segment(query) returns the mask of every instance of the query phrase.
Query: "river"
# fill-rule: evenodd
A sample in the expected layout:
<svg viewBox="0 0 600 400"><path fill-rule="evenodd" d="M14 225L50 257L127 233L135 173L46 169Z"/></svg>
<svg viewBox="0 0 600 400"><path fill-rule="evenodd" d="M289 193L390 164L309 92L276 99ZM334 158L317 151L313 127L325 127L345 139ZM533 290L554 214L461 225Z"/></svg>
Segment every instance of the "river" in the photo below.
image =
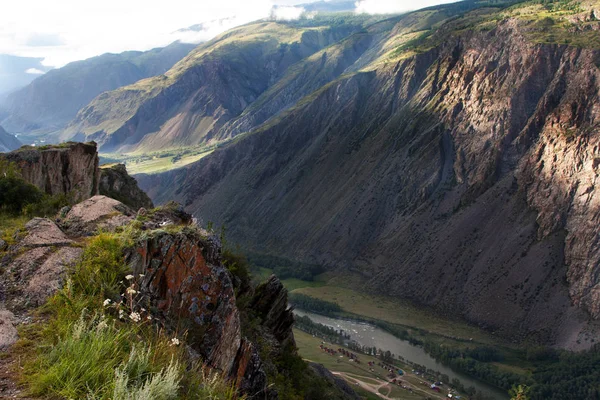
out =
<svg viewBox="0 0 600 400"><path fill-rule="evenodd" d="M509 398L506 392L445 366L437 361L425 352L421 347L412 345L407 341L402 340L379 328L366 323L327 317L302 310L297 309L293 312L299 316L307 316L313 321L333 328L337 330L341 330L350 335L351 339L364 346L376 347L383 350L388 350L392 353L414 363L418 364L447 375L451 378L459 379L465 387L473 386L487 396L499 400L504 400Z"/></svg>

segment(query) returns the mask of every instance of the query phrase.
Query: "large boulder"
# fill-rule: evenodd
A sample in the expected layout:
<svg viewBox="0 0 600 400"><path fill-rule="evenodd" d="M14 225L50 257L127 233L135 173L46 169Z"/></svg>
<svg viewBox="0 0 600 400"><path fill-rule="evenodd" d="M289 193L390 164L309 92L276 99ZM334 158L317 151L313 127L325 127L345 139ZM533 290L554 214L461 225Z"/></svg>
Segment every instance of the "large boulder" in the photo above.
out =
<svg viewBox="0 0 600 400"><path fill-rule="evenodd" d="M130 176L127 172L125 164L115 164L107 166L100 167L100 174L99 193L120 201L135 210L143 207L149 209L154 207L152 201L144 191L139 188L136 179Z"/></svg>
<svg viewBox="0 0 600 400"><path fill-rule="evenodd" d="M41 265L30 278L24 290L24 294L31 305L38 306L42 305L55 293L63 286L65 273L67 268L75 265L83 253L83 249L78 247L64 247L49 255L49 256Z"/></svg>
<svg viewBox="0 0 600 400"><path fill-rule="evenodd" d="M72 236L87 236L96 234L99 230L112 231L119 227L125 226L134 218L135 214L132 209L117 200L101 195L97 195L86 200L72 207L60 221L60 225Z"/></svg>
<svg viewBox="0 0 600 400"><path fill-rule="evenodd" d="M71 245L74 242L66 236L64 232L51 220L44 218L34 218L26 224L25 227L27 231L27 235L19 244L20 247L38 247L61 246Z"/></svg>
<svg viewBox="0 0 600 400"><path fill-rule="evenodd" d="M69 238L53 221L43 218L34 218L25 225L24 237L15 245L8 248L8 254L0 262L1 271L0 278L0 297L7 308L16 313L24 312L32 307L42 305L62 286L67 269L75 264L79 259L83 251L76 242Z"/></svg>

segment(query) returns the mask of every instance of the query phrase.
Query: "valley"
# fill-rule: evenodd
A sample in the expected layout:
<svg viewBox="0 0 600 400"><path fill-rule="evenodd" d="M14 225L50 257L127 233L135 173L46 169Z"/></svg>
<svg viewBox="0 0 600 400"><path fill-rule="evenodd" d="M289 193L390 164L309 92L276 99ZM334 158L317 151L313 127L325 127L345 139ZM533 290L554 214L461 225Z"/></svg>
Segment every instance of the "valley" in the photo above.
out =
<svg viewBox="0 0 600 400"><path fill-rule="evenodd" d="M600 0L466 0L399 12L364 12L380 0L331 0L288 5L274 0L260 18L217 17L175 31L176 35L205 36L193 44L167 41L171 32L145 38L163 47L100 54L54 69L19 72L41 75L0 98L0 361L0 397L8 395L109 400L241 399L290 400L428 399L513 400L592 400L600 397Z"/></svg>
<svg viewBox="0 0 600 400"><path fill-rule="evenodd" d="M363 23L363 28L272 75L271 81L255 93L255 99L209 128L207 141L236 137L196 163L164 173L138 177L141 186L159 204L174 196L190 212L227 229L229 239L246 250L318 265L347 281L343 286L370 294L385 293L470 323L512 342L530 341L575 350L590 349L600 327L594 315L597 259L594 244L600 232L593 223L599 210L595 196L598 86L597 49L587 33L598 28L598 21L590 16L596 2L550 4L465 2ZM143 148L147 130L135 117L107 136L121 147ZM202 61L208 51L227 51L220 60L230 59L230 48L216 41L214 50L202 48L195 68L202 70L212 64ZM137 133L122 143L114 133ZM158 106L150 100L139 108ZM217 84L200 90L221 90ZM256 27L272 32L272 25ZM289 24L285 29L306 29Z"/></svg>
<svg viewBox="0 0 600 400"><path fill-rule="evenodd" d="M361 345L390 351L398 357L447 375L447 384L454 378L458 379L465 388L472 387L491 398L505 399L507 395L505 391L477 380L458 370L454 370L434 359L421 346L410 343L409 338L429 342L452 349L463 349L471 347L488 346L502 354L502 361L492 363L502 371L518 373L525 380L536 366L525 358L526 345L510 343L479 328L437 313L394 298L366 294L334 285L339 279L324 276L317 276L314 281L305 281L294 278L283 279L282 282L291 293L293 305L293 295L299 293L331 303L338 304L342 311L331 314L321 315L318 310L306 311L298 304L296 316L308 316L313 322L348 332L351 338ZM261 274L255 274L255 279L260 280L268 276L269 271L263 269ZM301 355L306 358L310 358L311 351L300 346ZM400 330L408 335L401 338L393 335Z"/></svg>
<svg viewBox="0 0 600 400"><path fill-rule="evenodd" d="M127 169L130 174L155 174L183 167L198 161L214 151L214 147L201 146L181 149L159 151L148 153L135 153L129 154L105 153L100 155L103 162L108 165L112 163L122 163L126 165Z"/></svg>
<svg viewBox="0 0 600 400"><path fill-rule="evenodd" d="M407 364L397 364L405 372L395 380L402 382L403 387L391 382L393 378L387 378L390 372L376 364L381 363L377 358L363 355L359 355L360 364L351 361L346 357L341 357L337 354L332 355L323 351L320 346L336 349L343 348L348 351L352 350L338 344L325 342L306 333L296 329L294 333L300 352L307 361L320 363L337 375L350 382L358 393L367 395L367 399L376 399L380 398L389 399L399 398L408 400L432 398L437 399L447 398L447 391L438 393L430 389L431 382L425 386L423 378L411 371L411 367ZM376 365L369 366L369 361Z"/></svg>

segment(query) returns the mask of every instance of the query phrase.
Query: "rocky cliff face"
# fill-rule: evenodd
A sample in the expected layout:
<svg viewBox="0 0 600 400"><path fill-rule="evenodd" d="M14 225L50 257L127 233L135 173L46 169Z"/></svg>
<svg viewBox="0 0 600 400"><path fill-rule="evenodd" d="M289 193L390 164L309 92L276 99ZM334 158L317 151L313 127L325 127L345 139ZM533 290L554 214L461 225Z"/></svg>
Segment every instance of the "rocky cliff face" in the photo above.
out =
<svg viewBox="0 0 600 400"><path fill-rule="evenodd" d="M23 178L43 191L51 195L65 194L71 197L74 202L82 201L98 193L99 176L98 159L96 144L92 143L71 143L43 148L25 147L13 152L5 154L2 157L17 165Z"/></svg>
<svg viewBox="0 0 600 400"><path fill-rule="evenodd" d="M135 179L128 175L125 164L115 164L117 165L103 166L100 170L99 193L120 201L132 208L136 210L142 207L149 209L154 207L152 202L146 193L139 188Z"/></svg>
<svg viewBox="0 0 600 400"><path fill-rule="evenodd" d="M260 357L254 344L242 336L240 316L230 275L221 262L221 247L216 238L204 238L191 228L176 234L160 233L138 243L128 256L128 262L135 274L144 274L141 284L142 293L146 294L150 306L159 309L165 320L176 324L178 329L188 332L188 340L194 349L199 352L205 363L226 373L245 394L275 399L277 393L267 388L267 379ZM258 307L250 306L252 310L260 310L262 330L266 337L271 337L281 347L293 340L292 328L293 316L287 305L287 292L277 278L273 277L254 295L252 302Z"/></svg>
<svg viewBox="0 0 600 400"><path fill-rule="evenodd" d="M321 89L248 136L189 167L161 175L141 178L141 185L159 203L163 193L174 194L190 211L228 227L231 239L252 250L328 266L349 282L354 275L361 288L410 299L462 317L511 338L534 337L543 342L574 348L589 347L600 316L598 266L600 262L597 195L600 80L598 49L535 42L530 24L517 16L493 24L431 38L430 45L404 56L342 77ZM452 30L446 23L439 31Z"/></svg>
<svg viewBox="0 0 600 400"><path fill-rule="evenodd" d="M121 164L110 166L100 169L96 143L78 143L70 142L61 145L40 147L24 147L16 151L2 155L1 157L16 164L23 178L49 195L66 195L72 203L82 201L99 194L121 201L136 211L142 207L149 209L153 207L153 203L146 194L138 186L136 180L128 175L125 166Z"/></svg>

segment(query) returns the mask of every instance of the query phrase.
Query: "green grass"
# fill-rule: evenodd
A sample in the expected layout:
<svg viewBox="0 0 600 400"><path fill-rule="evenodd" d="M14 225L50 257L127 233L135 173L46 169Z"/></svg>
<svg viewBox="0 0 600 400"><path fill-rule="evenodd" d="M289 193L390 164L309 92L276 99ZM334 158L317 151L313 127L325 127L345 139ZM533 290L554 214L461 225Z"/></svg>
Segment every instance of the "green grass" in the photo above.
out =
<svg viewBox="0 0 600 400"><path fill-rule="evenodd" d="M17 243L15 237L24 231L25 224L31 219L23 215L14 215L10 214L0 213L0 239L4 240L10 245Z"/></svg>
<svg viewBox="0 0 600 400"><path fill-rule="evenodd" d="M168 171L172 169L180 168L190 164L196 162L212 153L212 151L207 151L203 153L183 156L180 159L174 160L175 157L154 158L154 159L137 162L133 162L127 163L127 169L130 174L137 174L141 173L150 174L154 174Z"/></svg>
<svg viewBox="0 0 600 400"><path fill-rule="evenodd" d="M21 378L30 395L43 397L134 400L132 399L194 399L198 398L237 399L236 390L218 374L204 369L202 365L191 359L183 346L172 345L171 338L177 337L184 341L186 335L167 331L148 319L149 314L138 305L133 295L125 294L130 281L124 279L126 272L123 247L131 243L128 229L122 234L102 234L89 240L81 260L69 273L66 285L38 312L37 322L23 327L15 350L24 362ZM134 313L142 318L134 318Z"/></svg>
<svg viewBox="0 0 600 400"><path fill-rule="evenodd" d="M359 365L355 363L348 362L346 358L341 359L340 357L330 355L322 351L319 347L322 340L297 329L294 329L294 337L300 354L304 359L321 364L332 371L350 373L371 379L384 378L383 370L375 373L369 372L367 362L370 361L379 361L373 357L361 355L360 358L363 363ZM344 347L337 344L328 344L328 347Z"/></svg>

